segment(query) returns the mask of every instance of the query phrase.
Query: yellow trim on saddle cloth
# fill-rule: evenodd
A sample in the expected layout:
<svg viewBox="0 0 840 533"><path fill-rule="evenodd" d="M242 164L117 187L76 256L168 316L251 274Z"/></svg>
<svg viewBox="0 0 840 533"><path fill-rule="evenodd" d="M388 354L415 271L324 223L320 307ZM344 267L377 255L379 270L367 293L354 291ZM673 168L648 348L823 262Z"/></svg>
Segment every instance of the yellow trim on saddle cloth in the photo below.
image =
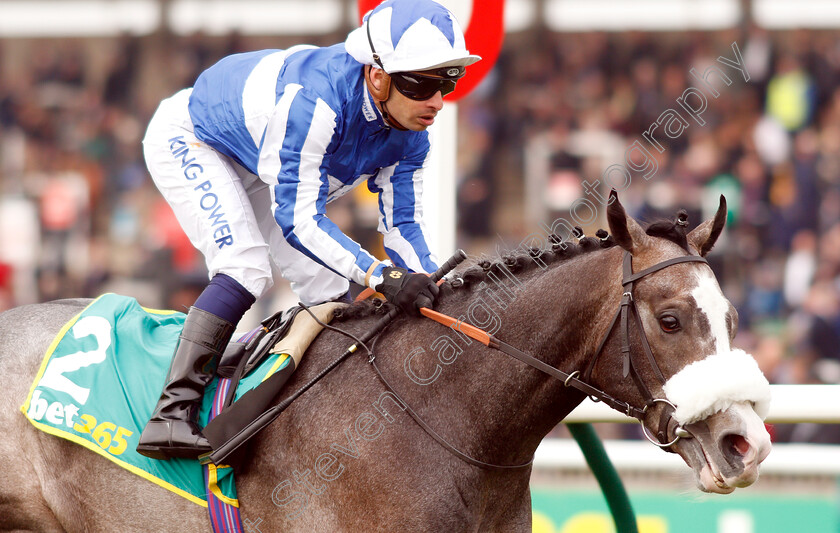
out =
<svg viewBox="0 0 840 533"><path fill-rule="evenodd" d="M221 490L218 486L218 476L217 469L226 469L231 467L227 465L216 465L212 463L207 464L208 470L208 485L211 492L222 502L235 507L239 508L239 503L238 499L229 497L223 494Z"/></svg>
<svg viewBox="0 0 840 533"><path fill-rule="evenodd" d="M161 479L154 476L135 466L125 462L116 457L94 443L76 434L59 429L32 419L28 414L33 394L41 380L49 362L58 345L67 333L76 323L84 312L109 293L106 293L98 297L66 323L55 336L47 350L37 374L33 381L26 399L20 410L33 426L46 433L68 440L84 447L105 458L127 470L155 484L173 492L204 508L209 507L207 502ZM142 308L148 312L164 315L175 313L175 311L162 311Z"/></svg>
<svg viewBox="0 0 840 533"><path fill-rule="evenodd" d="M43 359L39 369L31 385L25 402L21 408L22 413L26 416L30 406L31 398L45 371L49 361L53 353L61 340L69 330L78 320L83 312L97 301L95 299L91 304L77 314L61 328L50 344Z"/></svg>
<svg viewBox="0 0 840 533"><path fill-rule="evenodd" d="M289 353L281 353L277 359L272 365L261 381L262 382L266 381L269 378L281 367L284 366L285 361L291 357ZM290 364L294 364L293 360Z"/></svg>
<svg viewBox="0 0 840 533"><path fill-rule="evenodd" d="M165 310L143 307L145 306L140 306L142 307L140 308L149 313L161 315L168 315L178 313L178 311L172 310Z"/></svg>
<svg viewBox="0 0 840 533"><path fill-rule="evenodd" d="M66 334L75 324L84 312L98 301L109 293L106 293L96 298L81 311L68 321L59 331L53 339L47 350L36 375L32 383L24 405L20 408L25 416L29 409L32 395L37 387L56 348ZM177 311L152 309L140 306L142 309L150 313L162 315L174 314Z"/></svg>
<svg viewBox="0 0 840 533"><path fill-rule="evenodd" d="M122 461L88 440L71 433L63 431L48 425L33 420L27 416L27 418L34 426L40 430L55 436L69 440L86 448L117 464L123 468L153 483L177 494L204 508L209 507L207 502L165 481L150 474L135 466Z"/></svg>

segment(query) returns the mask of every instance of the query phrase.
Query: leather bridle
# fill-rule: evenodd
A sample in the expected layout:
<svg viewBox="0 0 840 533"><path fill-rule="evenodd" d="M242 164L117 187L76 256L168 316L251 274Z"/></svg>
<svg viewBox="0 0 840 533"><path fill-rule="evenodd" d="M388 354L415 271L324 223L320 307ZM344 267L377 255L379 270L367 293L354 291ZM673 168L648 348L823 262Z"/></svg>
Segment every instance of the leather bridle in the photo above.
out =
<svg viewBox="0 0 840 533"><path fill-rule="evenodd" d="M677 423L674 439L667 443L668 426L672 419L676 408L669 400L655 397L639 375L637 359L639 355L631 350L629 334L631 313L638 329L643 351L658 380L664 385L666 380L651 350L633 295L634 284L638 280L648 275L673 265L688 262L700 262L708 264L707 260L700 256L682 256L663 261L636 273L632 273L632 255L626 251L623 258L623 293L619 308L593 357L590 361L583 375L584 380L591 381L591 374L617 321L620 321L621 335L622 375L625 379L630 374L646 403L641 409L621 401L626 407L626 414L639 420L645 438L655 445L668 451L673 444L691 435ZM644 420L647 410L657 403L661 403L672 411L666 416L662 416L656 439L648 433ZM589 396L596 401L606 401L598 394ZM622 412L620 406L610 406Z"/></svg>
<svg viewBox="0 0 840 533"><path fill-rule="evenodd" d="M708 263L703 257L690 255L668 259L636 273L632 273L632 255L626 251L623 257L622 298L618 308L594 355L590 360L581 379L579 371L566 373L498 339L486 332L462 321L426 308L420 309L423 315L473 338L563 382L564 386L571 386L587 395L594 401L601 401L612 408L639 420L644 435L651 443L667 451L682 438L690 438L691 434L674 420L673 413L676 408L669 400L654 397L649 388L642 380L637 370L639 354L631 349L630 338L631 314L638 329L643 352L659 381L664 385L666 380L650 348L633 295L634 283L644 277L675 264L694 262ZM620 327L623 377L631 376L645 401L641 408L613 397L607 393L589 384L594 367L617 323ZM497 465L474 459L451 445L415 413L387 381L375 363L375 358L371 357L369 361L384 384L406 408L410 416L435 440L457 457L470 464L489 469L512 469L528 467L534 459L519 465ZM670 408L670 413L662 415L656 438L649 433L644 424L644 420L649 409L658 403L664 404L666 409ZM672 421L676 424L674 439L667 443L668 428Z"/></svg>

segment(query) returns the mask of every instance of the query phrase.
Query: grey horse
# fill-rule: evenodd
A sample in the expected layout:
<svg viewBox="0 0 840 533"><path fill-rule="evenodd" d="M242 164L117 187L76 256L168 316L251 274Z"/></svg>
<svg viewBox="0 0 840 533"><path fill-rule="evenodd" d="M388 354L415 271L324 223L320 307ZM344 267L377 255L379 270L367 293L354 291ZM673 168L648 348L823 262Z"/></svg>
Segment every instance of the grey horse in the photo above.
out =
<svg viewBox="0 0 840 533"><path fill-rule="evenodd" d="M531 531L530 460L542 438L585 398L585 394L453 329L423 318L400 317L372 343L374 359L390 389L374 371L366 352L348 359L295 401L275 422L256 437L250 448L251 460L236 475L245 531L505 531ZM436 310L471 323L562 371L582 376L604 338L603 349L587 377L590 384L615 398L644 409L644 426L664 443L680 431L685 437L670 446L693 470L700 490L725 493L753 483L771 444L752 399L726 398L679 426L668 421L667 402L651 403L641 391L647 387L654 398L679 397L657 378L655 364L666 381L729 350L737 328L737 314L721 293L708 265L699 261L675 264L637 280L633 295L654 363L637 365L637 380L623 375L620 328L609 326L622 298L622 257L629 251L635 273L674 257L706 255L723 228L725 209L687 234L674 224L665 232L644 231L614 197L608 208L612 247L590 238L494 260L474 261L461 270L457 281L444 283ZM145 480L71 442L37 431L19 411L47 348L59 329L89 302L68 300L17 308L0 314L0 374L6 381L0 396L0 531L81 532L209 531L207 510ZM326 331L316 339L285 391L294 392L353 342L337 331ZM362 303L349 307L332 325L357 336L380 318L374 305ZM435 440L408 414L407 406L456 450L478 461L508 468L477 467ZM714 375L681 389L715 389ZM634 329L629 339L632 350L642 350L641 332ZM725 363L712 373L727 373Z"/></svg>

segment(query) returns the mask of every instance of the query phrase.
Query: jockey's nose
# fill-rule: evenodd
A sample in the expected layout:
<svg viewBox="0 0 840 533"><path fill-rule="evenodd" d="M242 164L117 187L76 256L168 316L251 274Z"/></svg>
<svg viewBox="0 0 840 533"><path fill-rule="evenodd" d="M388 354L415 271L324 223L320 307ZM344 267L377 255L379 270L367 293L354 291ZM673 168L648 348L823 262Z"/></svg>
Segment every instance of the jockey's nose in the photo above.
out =
<svg viewBox="0 0 840 533"><path fill-rule="evenodd" d="M435 94L426 101L429 106L434 108L437 111L441 110L443 106L443 97L441 91L437 91Z"/></svg>

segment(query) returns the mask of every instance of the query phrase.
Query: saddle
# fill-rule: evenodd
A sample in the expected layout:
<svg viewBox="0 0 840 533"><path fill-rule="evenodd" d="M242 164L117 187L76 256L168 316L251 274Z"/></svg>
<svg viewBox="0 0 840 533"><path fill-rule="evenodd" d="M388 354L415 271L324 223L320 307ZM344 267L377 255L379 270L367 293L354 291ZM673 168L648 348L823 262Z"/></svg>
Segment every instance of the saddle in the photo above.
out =
<svg viewBox="0 0 840 533"><path fill-rule="evenodd" d="M217 369L218 376L232 380L230 388L225 398L222 411L201 430L214 450L226 442L266 410L299 365L306 349L333 317L337 309L348 304L333 302L328 302L308 308L308 313L300 306L276 313L262 321L260 329L235 342L231 342L224 352ZM271 357L275 359L258 385L233 402L240 380L265 363ZM244 447L235 455L228 459L228 463L235 467L241 464L246 455Z"/></svg>

